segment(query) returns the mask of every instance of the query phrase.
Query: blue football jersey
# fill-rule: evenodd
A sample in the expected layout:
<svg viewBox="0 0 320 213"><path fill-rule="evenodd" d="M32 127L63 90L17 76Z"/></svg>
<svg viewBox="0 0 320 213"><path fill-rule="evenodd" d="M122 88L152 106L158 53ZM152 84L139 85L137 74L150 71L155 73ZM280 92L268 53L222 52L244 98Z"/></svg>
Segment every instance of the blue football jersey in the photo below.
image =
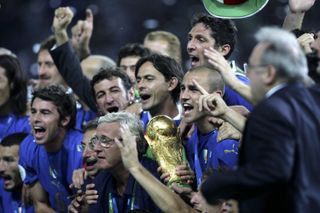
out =
<svg viewBox="0 0 320 213"><path fill-rule="evenodd" d="M73 130L69 130L65 136L63 144L61 148L58 152L50 153L46 152L44 146L37 145L32 135L29 135L22 143L20 147L20 165L24 167L26 171L26 177L24 181L27 184L31 184L37 181L39 181L42 186L49 196L50 203L53 209L59 212L67 212L67 206L72 202L68 198L72 193L69 188L69 186L72 182L72 175L74 170L82 167L82 148L81 143L83 136L79 131Z"/></svg>

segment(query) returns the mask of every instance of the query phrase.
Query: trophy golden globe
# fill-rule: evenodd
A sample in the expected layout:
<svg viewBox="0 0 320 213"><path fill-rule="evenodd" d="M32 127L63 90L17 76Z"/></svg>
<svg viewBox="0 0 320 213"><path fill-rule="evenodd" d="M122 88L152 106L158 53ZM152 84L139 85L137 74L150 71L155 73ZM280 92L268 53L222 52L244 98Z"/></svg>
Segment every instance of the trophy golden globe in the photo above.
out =
<svg viewBox="0 0 320 213"><path fill-rule="evenodd" d="M145 137L154 156L156 160L163 170L163 172L166 172L170 174L170 181L166 184L170 187L172 183L176 183L183 186L188 185L176 175L176 167L184 163L183 156L184 150L179 136L179 132L174 122L170 117L164 115L160 115L154 117L148 122L146 130Z"/></svg>

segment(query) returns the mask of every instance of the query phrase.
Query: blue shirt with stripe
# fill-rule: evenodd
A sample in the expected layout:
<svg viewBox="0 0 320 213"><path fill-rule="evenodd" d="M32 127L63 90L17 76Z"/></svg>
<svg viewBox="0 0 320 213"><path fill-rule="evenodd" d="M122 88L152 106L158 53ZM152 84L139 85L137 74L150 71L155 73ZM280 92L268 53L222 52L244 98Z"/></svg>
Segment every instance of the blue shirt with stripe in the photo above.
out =
<svg viewBox="0 0 320 213"><path fill-rule="evenodd" d="M43 145L37 145L32 135L27 136L20 146L20 165L24 167L26 171L26 177L24 181L27 184L33 184L38 180L48 194L51 207L58 212L67 212L67 208L71 201L67 198L73 193L70 191L69 186L72 182L72 175L74 170L82 167L82 148L81 143L83 136L83 134L75 130L69 130L66 134L61 148L59 151L52 153L46 151Z"/></svg>
<svg viewBox="0 0 320 213"><path fill-rule="evenodd" d="M214 130L206 134L201 134L195 126L195 129L190 137L187 142L186 147L187 157L191 168L195 171L196 175L201 177L204 172L209 168L214 170L225 169L233 169L237 166L238 158L238 151L239 141L230 139L223 140L217 143L217 138L218 130ZM200 168L196 168L195 155L197 154L198 156ZM197 173L197 169L201 171ZM195 152L197 148L198 153Z"/></svg>
<svg viewBox="0 0 320 213"><path fill-rule="evenodd" d="M22 204L21 197L21 191L11 192L12 191L7 191L3 188L3 184L4 184L2 179L0 179L0 213L4 213L8 212L13 213L35 213L33 205L29 206L26 206Z"/></svg>

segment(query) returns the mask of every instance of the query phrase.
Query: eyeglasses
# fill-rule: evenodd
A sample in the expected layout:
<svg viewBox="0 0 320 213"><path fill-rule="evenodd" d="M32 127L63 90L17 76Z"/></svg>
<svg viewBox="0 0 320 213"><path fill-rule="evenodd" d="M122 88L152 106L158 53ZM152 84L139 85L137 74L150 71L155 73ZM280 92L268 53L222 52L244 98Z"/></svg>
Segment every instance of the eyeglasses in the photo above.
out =
<svg viewBox="0 0 320 213"><path fill-rule="evenodd" d="M115 140L103 135L99 136L95 136L91 138L89 144L88 144L90 149L94 149L94 145L95 147L99 142L100 144L103 148L108 148L114 144L115 142ZM120 139L119 139L120 141L122 140Z"/></svg>

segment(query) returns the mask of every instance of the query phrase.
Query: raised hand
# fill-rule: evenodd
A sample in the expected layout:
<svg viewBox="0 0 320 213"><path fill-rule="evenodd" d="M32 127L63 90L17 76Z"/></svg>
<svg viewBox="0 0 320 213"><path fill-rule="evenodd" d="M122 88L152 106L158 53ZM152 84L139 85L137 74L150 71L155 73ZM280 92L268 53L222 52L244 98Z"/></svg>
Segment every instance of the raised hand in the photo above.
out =
<svg viewBox="0 0 320 213"><path fill-rule="evenodd" d="M309 54L307 53L312 53L311 45L313 41L314 42L315 38L314 40L314 35L311 33L306 33L297 38L298 41L301 47L304 52L304 53Z"/></svg>
<svg viewBox="0 0 320 213"><path fill-rule="evenodd" d="M204 50L204 54L207 58L210 65L211 64L214 70L218 71L226 82L228 85L228 80L231 78L235 78L235 76L232 71L232 69L228 62L221 53L216 50L213 48L209 48Z"/></svg>
<svg viewBox="0 0 320 213"><path fill-rule="evenodd" d="M308 10L314 5L315 1L316 0L289 0L289 5L290 11L295 12L306 12Z"/></svg>
<svg viewBox="0 0 320 213"><path fill-rule="evenodd" d="M72 37L71 41L74 48L77 52L81 59L82 58L90 54L90 50L89 46L91 37L92 37L93 27L93 15L91 10L87 8L86 13L86 19L84 20L79 20L75 26L73 26L71 31L72 33Z"/></svg>
<svg viewBox="0 0 320 213"><path fill-rule="evenodd" d="M217 117L222 117L226 114L228 110L228 106L225 103L220 94L216 93L209 94L205 89L194 80L193 81L193 82L196 87L202 94L199 98L199 111L207 110L212 116Z"/></svg>
<svg viewBox="0 0 320 213"><path fill-rule="evenodd" d="M208 59L209 64L211 64L213 69L219 72L221 75L224 81L229 87L237 92L248 101L252 102L252 98L251 91L250 87L238 79L232 69L227 60L216 50L212 48L209 48L204 50L204 54Z"/></svg>
<svg viewBox="0 0 320 213"><path fill-rule="evenodd" d="M136 141L136 136L133 135L130 130L128 126L128 125L123 124L120 128L120 134L122 139L115 138L115 142L120 149L122 161L125 167L129 170L136 167L140 165L138 158L137 146Z"/></svg>
<svg viewBox="0 0 320 213"><path fill-rule="evenodd" d="M56 33L58 32L65 31L69 25L72 20L74 14L73 14L72 10L68 7L61 7L55 10L55 14L52 27L53 27L53 31Z"/></svg>

